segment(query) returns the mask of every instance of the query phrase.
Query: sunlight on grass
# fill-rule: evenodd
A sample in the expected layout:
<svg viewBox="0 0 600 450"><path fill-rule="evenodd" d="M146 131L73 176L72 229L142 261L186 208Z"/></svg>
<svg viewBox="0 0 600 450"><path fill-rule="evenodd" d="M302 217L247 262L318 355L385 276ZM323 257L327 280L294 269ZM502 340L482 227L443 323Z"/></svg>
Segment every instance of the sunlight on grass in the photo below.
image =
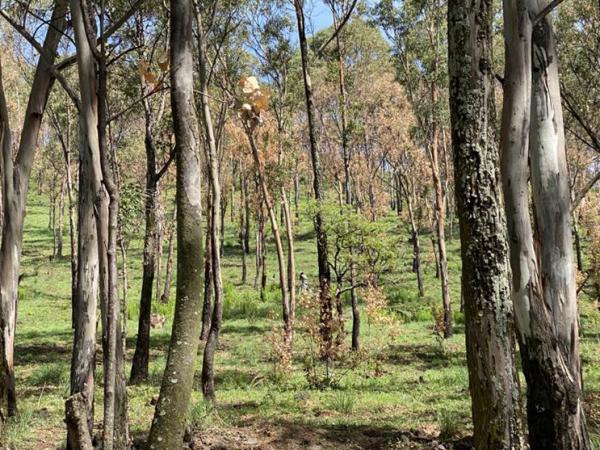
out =
<svg viewBox="0 0 600 450"><path fill-rule="evenodd" d="M267 423L272 427L324 430L345 435L351 429L362 436L365 427L383 435L391 430L425 429L451 439L470 433L470 404L465 354L463 317L459 310L460 292L460 257L456 238L449 242L450 281L457 335L441 344L433 335L431 306L440 300L440 281L435 276L435 268L428 261L424 264L426 297L418 298L415 275L410 271L410 249L407 241L398 250L399 261L394 272L385 275L383 280L392 313L400 320L399 332L390 339L385 329L371 323L363 312L361 335L363 348L374 351L385 345L377 365L366 360L353 367L339 367L339 384L333 389L310 389L301 358L302 340L298 337L292 372L275 375L271 348L264 338L280 321L280 303L276 275L276 262L272 242L268 241L268 284L263 302L253 287L254 255L248 257L248 285L241 285L236 225L226 220L224 271L225 298L223 330L216 357L217 405L204 403L200 390L200 373L203 344L199 348L189 420L197 429L242 427ZM50 262L51 234L47 227L47 207L44 200L34 195L27 214L23 264L24 277L18 318L16 358L17 387L21 410L19 417L10 420L7 429L7 441L17 449L56 448L63 445L65 437L63 418L64 398L68 393L72 335L70 305L70 271L68 259ZM165 365L174 303L174 290L168 303L153 302L153 312L166 315L165 328L151 330L151 356L148 382L129 387L129 417L133 436L142 440L148 430ZM597 400L600 396L600 315L590 302L582 302L582 346L586 392L590 399L589 425L594 435L594 448L600 450L600 414ZM128 355L127 376L135 344L141 281L141 241L133 241L129 253ZM312 287L316 284L316 260L312 225L308 217L301 216L302 220L297 229L297 270L307 273ZM96 418L100 419L102 408L101 366L96 371ZM349 352L351 338L347 335L343 347ZM424 260L429 261L429 248L425 248ZM349 305L345 305L347 320L350 315Z"/></svg>

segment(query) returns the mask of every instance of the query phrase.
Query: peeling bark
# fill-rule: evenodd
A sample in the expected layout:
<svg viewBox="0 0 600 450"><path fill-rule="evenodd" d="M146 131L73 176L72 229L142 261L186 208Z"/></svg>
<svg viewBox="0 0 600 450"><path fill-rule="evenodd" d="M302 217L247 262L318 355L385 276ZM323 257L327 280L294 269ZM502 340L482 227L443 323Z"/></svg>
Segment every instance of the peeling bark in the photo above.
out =
<svg viewBox="0 0 600 450"><path fill-rule="evenodd" d="M502 134L502 169L510 242L512 273L512 293L524 372L527 382L527 404L530 446L532 450L551 449L591 449L583 410L582 387L578 342L578 318L570 217L570 201L564 142L564 132L558 75L558 65L550 16L546 16L534 26L533 20L548 2L533 0L504 0L506 61ZM531 218L528 180L531 175L534 226Z"/></svg>

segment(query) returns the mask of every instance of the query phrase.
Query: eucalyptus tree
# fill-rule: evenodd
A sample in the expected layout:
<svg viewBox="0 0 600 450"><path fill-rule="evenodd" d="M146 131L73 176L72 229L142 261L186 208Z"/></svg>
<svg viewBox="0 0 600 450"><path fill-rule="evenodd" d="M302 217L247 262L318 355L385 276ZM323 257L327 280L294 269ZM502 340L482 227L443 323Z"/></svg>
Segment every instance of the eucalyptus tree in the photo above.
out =
<svg viewBox="0 0 600 450"><path fill-rule="evenodd" d="M205 155L208 177L207 225L204 291L204 301L202 319L202 338L206 340L203 357L202 374L202 390L206 399L215 400L215 386L214 360L221 328L224 298L221 263L224 239L223 226L226 207L225 159L223 155L222 144L225 124L228 117L227 110L231 98L230 79L228 75L224 77L226 81L225 85L220 85L221 75L228 72L227 57L231 39L241 25L240 12L242 3L236 2L196 1L195 6L196 27L195 31L199 88L200 92L196 102L196 108L200 113L200 134ZM219 99L213 102L213 94Z"/></svg>
<svg viewBox="0 0 600 450"><path fill-rule="evenodd" d="M17 412L14 367L14 351L20 263L23 235L23 229L29 180L37 149L38 138L49 94L54 81L53 68L57 54L58 46L66 26L66 0L56 0L53 4L43 44L40 44L32 38L30 43L40 54L31 87L27 108L21 128L21 134L16 155L13 159L13 150L9 138L11 131L7 114L3 120L2 189L3 208L2 239L0 250L0 330L3 337L0 341L2 376L0 380L0 397L6 406L6 416L14 416ZM9 8L1 9L1 14L17 31L29 34L27 30L11 17Z"/></svg>
<svg viewBox="0 0 600 450"><path fill-rule="evenodd" d="M71 6L79 80L80 104L80 183L80 257L86 257L91 251L88 246L95 240L97 247L94 264L79 264L81 273L78 279L78 289L98 289L101 309L104 376L104 397L102 443L105 449L122 449L129 445L127 418L127 395L124 371L124 345L118 279L117 247L121 228L119 221L120 197L120 183L117 171L117 157L114 144L109 135L110 109L108 60L113 57L109 52L120 50L117 38L109 43L109 38L135 11L135 5L118 18L114 18L113 13L119 9L107 10L104 2L81 2L73 0ZM81 364L89 360L89 346L96 341L91 334L93 326L89 322L89 303L82 306L78 314L84 328L81 334L76 328L73 362L73 384L79 376L78 371ZM94 26L97 22L99 29L97 33ZM78 392L78 386L72 390Z"/></svg>
<svg viewBox="0 0 600 450"><path fill-rule="evenodd" d="M299 156L292 139L293 124L292 119L299 103L293 85L293 77L297 68L294 59L296 49L292 40L293 25L292 18L287 10L282 7L285 2L281 0L257 3L259 14L250 19L254 39L251 45L259 64L259 72L268 84L268 99L269 116L277 127L274 142L275 148L268 153L266 149L258 150L254 131L256 127L246 120L243 124L248 137L262 195L270 220L276 246L280 276L284 323L284 338L287 342L290 352L294 325L296 297L296 265L295 258L293 220L290 213L290 206L287 192L296 176L294 169ZM285 258L280 234L274 208L277 197L281 207L281 220L285 228L287 247L287 268ZM266 160L267 153L273 156L276 151L276 158L270 158L271 164ZM273 209L273 218L269 209ZM261 159L260 153L266 156Z"/></svg>
<svg viewBox="0 0 600 450"><path fill-rule="evenodd" d="M321 163L321 153L318 140L317 117L314 92L310 72L311 65L306 26L305 0L292 0L296 17L300 53L302 65L302 76L306 109L306 117L313 176L313 186L314 196L318 206L313 220L316 236L319 281L320 315L321 357L325 360L330 360L333 347L333 303L331 293L331 273L328 263L328 257L327 234L324 227L323 216L320 207L324 200L323 171ZM329 39L324 42L323 47L329 44L342 29L350 17L356 3L354 2L340 22Z"/></svg>
<svg viewBox="0 0 600 450"><path fill-rule="evenodd" d="M142 286L140 296L140 308L135 352L133 357L130 381L133 383L148 379L148 374L150 340L150 322L154 283L157 272L157 252L160 240L159 233L159 222L160 182L168 170L173 159L173 153L162 151L167 155L161 155L161 148L167 147L161 134L163 121L166 111L167 91L161 87L169 62L164 48L166 39L162 25L163 17L140 10L136 15L134 29L134 41L138 48L138 63L140 70L139 87L144 118L144 145L146 158L145 206L144 210L145 224L143 258ZM160 163L160 156L166 157L165 163ZM153 59L157 62L152 68L150 63ZM157 76L155 66L162 73ZM155 26L147 26L151 21Z"/></svg>
<svg viewBox="0 0 600 450"><path fill-rule="evenodd" d="M573 229L577 261L577 269L586 275L579 289L586 285L592 276L591 267L586 267L583 251L587 235L593 235L594 231L589 229L589 222L581 219L585 212L579 207L590 192L600 182L600 121L596 112L600 106L599 73L597 62L600 58L600 6L580 0L562 4L556 23L557 45L558 51L561 56L561 94L565 115L565 129L568 152L567 159L569 170L572 201Z"/></svg>
<svg viewBox="0 0 600 450"><path fill-rule="evenodd" d="M527 410L530 448L535 449L591 449L583 406L582 381L579 351L579 326L571 230L571 206L556 46L551 17L547 14L555 4L533 0L504 0L504 28L506 60L501 142L502 150L502 177L508 226L512 275L512 294L523 368L527 382Z"/></svg>
<svg viewBox="0 0 600 450"><path fill-rule="evenodd" d="M194 11L192 0L170 0L170 78L171 101L175 139L177 176L177 287L175 313L166 367L163 376L160 393L148 439L147 448L171 450L181 446L192 388L196 357L201 329L203 258L202 209L201 200L201 165L198 151L199 137L194 106L193 59L193 37L192 30Z"/></svg>
<svg viewBox="0 0 600 450"><path fill-rule="evenodd" d="M74 32L77 49L77 59L81 98L79 108L79 171L78 248L78 275L77 298L74 302L74 341L71 365L71 392L73 396L79 394L83 395L87 403L88 436L93 436L94 405L94 382L96 339L96 320L99 285L99 274L100 256L98 232L95 215L96 196L101 188L101 174L98 148L96 107L92 105L96 90L95 85L96 76L95 65L85 31L80 2L71 0L71 15L74 25ZM73 435L69 434L68 448L77 448Z"/></svg>
<svg viewBox="0 0 600 450"><path fill-rule="evenodd" d="M200 113L203 135L203 141L208 168L208 175L210 186L210 196L207 244L207 264L210 264L210 271L205 274L211 276L211 283L205 283L205 290L213 287L214 300L213 313L204 351L203 368L202 374L203 394L210 399L215 399L214 372L213 366L215 353L219 335L222 316L223 298L223 284L221 270L221 236L223 231L221 210L222 202L221 178L217 148L217 140L209 98L210 69L211 65L208 53L208 35L211 26L215 25L214 14L211 22L204 18L203 8L196 2L195 6L200 93L196 108ZM218 10L216 2L212 7L214 12Z"/></svg>
<svg viewBox="0 0 600 450"><path fill-rule="evenodd" d="M508 244L506 237L506 223L502 206L498 168L499 157L496 136L495 77L492 64L494 1L481 0L474 3L469 0L451 0L448 4L448 27L449 89L457 205L461 230L462 288L464 299L467 356L473 420L475 448L479 450L494 449L525 449L520 417L519 386L515 365L512 311L510 300Z"/></svg>

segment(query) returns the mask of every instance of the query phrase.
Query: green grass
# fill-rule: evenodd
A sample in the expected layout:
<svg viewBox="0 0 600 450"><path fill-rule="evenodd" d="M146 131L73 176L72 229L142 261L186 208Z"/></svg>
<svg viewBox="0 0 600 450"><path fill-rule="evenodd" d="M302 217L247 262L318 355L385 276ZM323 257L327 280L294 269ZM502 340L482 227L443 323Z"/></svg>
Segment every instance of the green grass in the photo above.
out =
<svg viewBox="0 0 600 450"><path fill-rule="evenodd" d="M352 370L347 367L337 367L338 382L329 389L311 389L302 369L302 339L298 339L298 351L293 363L294 369L283 376L275 376L270 347L265 339L280 315L275 256L271 242L268 260L268 286L264 303L253 288L254 258L248 255L248 285L240 285L241 265L235 230L227 214L224 271L225 298L223 331L216 358L217 405L213 407L202 400L197 372L189 420L208 442L218 437L227 448L238 448L241 440L267 442L274 448L308 448L315 443L324 448L404 448L402 431L419 430L424 435L454 440L471 432L467 373L464 349L463 319L459 311L460 287L460 259L458 238L448 241L451 294L455 309L456 335L441 346L432 332L431 306L440 302L440 282L436 279L429 236L422 236L426 298L418 298L415 276L410 270L411 249L405 240L398 248L397 264L384 281L392 313L402 323L392 342L388 342L387 330L371 324L363 314L362 347L380 352L380 362L364 361ZM8 423L7 443L18 449L63 448L65 436L63 417L64 401L68 393L72 337L70 310L70 272L68 256L60 261L49 261L53 236L48 228L46 199L32 194L29 200L23 251L23 274L16 339L16 373L20 415ZM129 416L133 436L141 440L148 431L153 412L152 398L158 394L169 338L175 289L168 305L154 305L155 311L168 315L164 329L152 330L150 376L147 383L129 387ZM594 437L595 449L600 447L600 316L588 299L581 302L582 314L582 347L589 425ZM128 362L133 357L141 280L141 241L133 241L129 253L128 332ZM316 276L316 258L311 221L303 215L297 231L297 270L305 272L314 287ZM102 411L101 368L97 372L96 419L100 420ZM66 229L65 248L68 252L68 233Z"/></svg>

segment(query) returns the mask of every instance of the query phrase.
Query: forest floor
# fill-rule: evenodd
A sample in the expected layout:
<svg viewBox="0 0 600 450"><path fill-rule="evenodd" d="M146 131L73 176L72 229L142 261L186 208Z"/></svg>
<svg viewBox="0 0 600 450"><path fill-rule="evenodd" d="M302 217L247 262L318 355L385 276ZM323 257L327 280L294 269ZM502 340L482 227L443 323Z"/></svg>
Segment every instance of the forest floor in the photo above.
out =
<svg viewBox="0 0 600 450"><path fill-rule="evenodd" d="M395 333L390 334L386 327L370 323L363 313L362 338L364 360L334 368L335 383L325 389L311 389L304 369L307 355L295 355L293 371L279 372L274 367L271 347L266 338L276 326L279 308L274 251L269 249L269 282L264 302L250 284L240 285L240 258L234 226L227 217L224 266L225 302L224 325L216 359L217 404L213 406L203 402L197 377L190 414L194 449L470 449L470 405L464 345L464 324L459 310L460 292L460 259L458 237L449 241L450 282L456 327L454 336L443 343L433 332L432 305L439 304L440 292L428 237L423 237L426 298L418 298L415 279L410 269L411 251L405 239L398 246L398 261L385 283L391 314L400 323ZM48 204L46 198L31 194L26 222L16 344L16 371L20 416L10 420L7 438L11 447L20 450L65 448L64 401L69 391L69 371L72 346L68 220L65 227L65 258L51 262L52 232L48 228ZM174 288L169 305L154 303L154 311L168 317L164 328L152 330L150 377L147 383L128 387L130 424L133 438L140 444L147 434L153 413L152 399L158 394L168 343L174 299ZM582 351L588 421L596 449L600 449L600 316L591 299L582 299ZM141 241L133 241L128 254L129 275L127 356L130 363L134 350L141 276ZM306 273L313 285L316 275L316 259L310 221L302 215L297 240L297 271ZM100 422L102 407L102 368L97 368L96 422ZM253 282L254 256L249 254L249 283ZM407 228L398 222L398 236L408 236ZM202 344L199 349L198 366L201 362Z"/></svg>

